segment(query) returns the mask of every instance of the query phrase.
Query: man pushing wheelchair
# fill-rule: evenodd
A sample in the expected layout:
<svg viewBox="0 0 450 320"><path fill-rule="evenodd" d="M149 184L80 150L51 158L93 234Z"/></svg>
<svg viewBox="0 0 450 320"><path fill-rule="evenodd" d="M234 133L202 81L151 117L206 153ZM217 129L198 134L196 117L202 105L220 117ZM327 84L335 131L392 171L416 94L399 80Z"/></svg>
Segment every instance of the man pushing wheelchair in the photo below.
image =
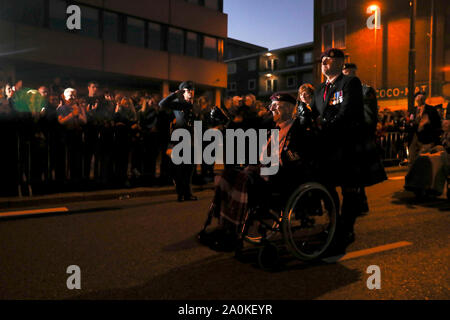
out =
<svg viewBox="0 0 450 320"><path fill-rule="evenodd" d="M301 259L310 260L325 255L337 255L345 253L347 246L354 241L354 224L361 211L358 189L386 180L386 174L378 156L368 144L364 122L362 86L360 80L356 77L343 75L344 54L341 50L332 48L321 55L322 72L326 78L314 95L314 100L308 108L299 108L296 113L296 100L288 94L274 94L271 98L272 102L270 110L279 133L279 172L272 176L261 176L261 165L249 166L242 168L226 167L222 175L216 177L216 184L215 194L204 230L198 234L199 241L215 250L232 251L241 245L248 229L249 208L258 208L258 218L261 222L266 217L277 216L273 212L278 210L278 218L273 218L275 227L271 231L281 231L288 247L292 249L292 253ZM219 224L215 229L206 230L213 217L217 218ZM343 204L339 207L339 198L335 188L339 186L342 190Z"/></svg>

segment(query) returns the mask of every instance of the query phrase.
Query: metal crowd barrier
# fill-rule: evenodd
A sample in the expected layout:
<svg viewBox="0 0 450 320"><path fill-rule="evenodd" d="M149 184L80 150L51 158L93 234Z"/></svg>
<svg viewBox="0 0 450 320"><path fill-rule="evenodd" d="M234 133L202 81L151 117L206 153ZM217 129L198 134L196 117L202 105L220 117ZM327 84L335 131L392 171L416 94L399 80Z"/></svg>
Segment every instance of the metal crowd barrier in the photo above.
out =
<svg viewBox="0 0 450 320"><path fill-rule="evenodd" d="M386 132L378 138L378 146L380 150L380 154L385 166L393 165L397 165L407 161L408 157L408 148L407 133L403 132Z"/></svg>
<svg viewBox="0 0 450 320"><path fill-rule="evenodd" d="M21 130L18 130L11 135L15 142L7 147L8 150L3 150L9 159L7 160L11 167L3 167L1 175L9 178L1 182L8 187L9 195L22 197L25 196L33 196L36 187L47 189L63 186L73 183L82 183L97 182L101 177L96 175L100 170L94 166L94 158L87 160L85 150L84 131L81 135L82 146L79 150L79 155L76 159L77 172L81 174L75 182L70 171L70 163L71 157L69 153L68 140L57 138L54 133L50 135L50 131L44 131L46 139L40 139L35 136L38 132ZM114 176L110 176L107 183L113 183ZM89 162L91 165L89 170L85 170ZM62 134L63 130L59 130L57 134ZM99 154L89 156L93 157L98 156ZM116 164L112 161L113 168ZM110 156L114 157L115 155L111 153ZM128 166L132 165L129 160ZM0 197L5 195L0 194ZM58 139L54 141L51 139Z"/></svg>

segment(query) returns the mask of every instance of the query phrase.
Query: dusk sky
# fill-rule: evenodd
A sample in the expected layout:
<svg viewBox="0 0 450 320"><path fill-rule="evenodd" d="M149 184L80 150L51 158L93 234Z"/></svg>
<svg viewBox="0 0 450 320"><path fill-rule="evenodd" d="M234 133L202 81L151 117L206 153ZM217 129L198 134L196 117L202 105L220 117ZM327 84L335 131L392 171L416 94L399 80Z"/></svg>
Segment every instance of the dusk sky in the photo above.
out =
<svg viewBox="0 0 450 320"><path fill-rule="evenodd" d="M266 47L270 50L294 45L306 42L313 41L313 0L224 0L224 13L228 13L228 37Z"/></svg>

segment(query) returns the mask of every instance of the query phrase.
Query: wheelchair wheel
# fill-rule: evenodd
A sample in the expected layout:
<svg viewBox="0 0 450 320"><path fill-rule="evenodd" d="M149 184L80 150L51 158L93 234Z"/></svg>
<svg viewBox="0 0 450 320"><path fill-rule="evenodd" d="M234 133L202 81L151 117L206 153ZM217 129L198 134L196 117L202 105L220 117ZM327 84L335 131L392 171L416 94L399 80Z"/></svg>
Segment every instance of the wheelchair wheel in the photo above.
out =
<svg viewBox="0 0 450 320"><path fill-rule="evenodd" d="M282 230L283 236L288 249L295 256L301 260L307 261L319 258L325 251L332 241L335 233L337 214L336 205L332 197L325 187L317 183L307 183L300 186L291 196L288 201L284 213L283 211Z"/></svg>
<svg viewBox="0 0 450 320"><path fill-rule="evenodd" d="M249 224L244 227L245 240L250 243L255 244L260 244L263 239L262 229L265 229L265 239L270 239L277 232L269 229L271 228L275 230L279 228L279 223L272 218L262 219L255 219L256 212L248 212L248 216L247 223Z"/></svg>

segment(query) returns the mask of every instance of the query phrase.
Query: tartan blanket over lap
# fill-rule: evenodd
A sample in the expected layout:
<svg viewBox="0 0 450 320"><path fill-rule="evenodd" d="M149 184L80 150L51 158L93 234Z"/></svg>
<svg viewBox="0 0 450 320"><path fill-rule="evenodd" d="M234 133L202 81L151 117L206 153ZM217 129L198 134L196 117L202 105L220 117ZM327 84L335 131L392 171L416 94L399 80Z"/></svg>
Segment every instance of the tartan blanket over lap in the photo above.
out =
<svg viewBox="0 0 450 320"><path fill-rule="evenodd" d="M416 188L433 191L440 195L443 193L448 173L448 155L443 146L431 146L426 145L422 149L418 157L412 165L408 173L405 178L405 188L408 189Z"/></svg>
<svg viewBox="0 0 450 320"><path fill-rule="evenodd" d="M240 170L233 168L225 170L222 174L215 177L215 195L213 200L214 208L214 216L219 219L219 224L224 225L230 225L230 223L235 226L238 233L241 230L246 218L246 213L248 205L248 187L251 180L252 169L247 168Z"/></svg>

